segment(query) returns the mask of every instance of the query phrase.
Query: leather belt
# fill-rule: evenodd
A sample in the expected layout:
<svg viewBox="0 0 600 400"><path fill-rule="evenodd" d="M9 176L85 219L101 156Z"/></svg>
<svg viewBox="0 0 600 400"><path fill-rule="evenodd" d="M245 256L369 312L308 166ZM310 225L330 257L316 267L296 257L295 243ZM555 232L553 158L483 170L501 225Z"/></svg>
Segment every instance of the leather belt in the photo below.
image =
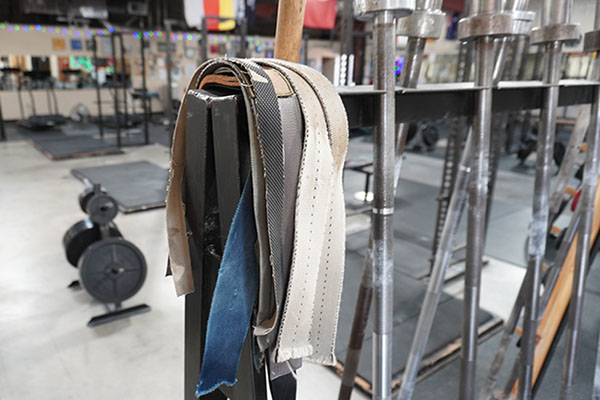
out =
<svg viewBox="0 0 600 400"><path fill-rule="evenodd" d="M195 73L187 89L197 88L200 83L239 87L243 94L248 120L251 159L252 199L256 229L259 277L257 311L254 332L261 350L272 350L276 360L281 363L306 356L312 361L325 364L335 364L334 346L343 276L345 229L345 211L342 186L342 171L348 140L348 132L345 111L341 100L327 79L312 69L299 65L273 60L248 60L222 59L205 63ZM194 291L185 227L184 205L181 199L181 185L185 160L186 100L184 96L174 134L167 205L167 223L170 264L178 296ZM276 96L287 88L298 100L304 121L304 138L289 133L290 118L286 112L283 122L279 112L286 102ZM207 331L207 348L217 346ZM299 176L288 176L284 171L294 171L300 168ZM287 102L299 108L295 99Z"/></svg>

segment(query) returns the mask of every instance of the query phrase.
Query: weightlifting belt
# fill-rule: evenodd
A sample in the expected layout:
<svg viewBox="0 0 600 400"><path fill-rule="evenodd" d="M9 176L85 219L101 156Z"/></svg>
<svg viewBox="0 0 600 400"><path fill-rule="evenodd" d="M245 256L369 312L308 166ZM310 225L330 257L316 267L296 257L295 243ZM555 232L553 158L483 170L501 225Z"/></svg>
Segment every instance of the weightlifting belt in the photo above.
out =
<svg viewBox="0 0 600 400"><path fill-rule="evenodd" d="M345 222L341 173L347 145L347 126L344 108L335 90L323 76L307 67L273 60L244 60L226 59L205 63L194 75L188 89L197 88L200 82L230 86L237 81L242 92L247 110L250 144L254 216L257 234L259 267L259 286L258 303L254 333L262 350L274 347L275 358L281 362L306 356L318 363L333 364L335 360L333 350L343 275ZM171 267L178 296L194 291L187 245L181 187L185 157L185 130L186 100L184 96L180 110L174 136L167 206L167 224ZM302 138L286 136L283 131L279 110L274 85L282 85L299 99L304 120L304 140L301 156L290 157L302 142ZM287 177L284 171L293 170L294 163L300 163L299 177ZM214 343L207 332L206 344ZM297 194L293 189L297 181Z"/></svg>
<svg viewBox="0 0 600 400"><path fill-rule="evenodd" d="M298 96L303 113L305 126L304 143L297 194L294 247L290 276L284 309L275 353L276 361L281 362L291 359L306 357L313 362L330 365L335 364L334 347L343 277L345 247L345 209L342 182L343 164L347 148L348 138L347 118L342 102L330 82L322 75L308 67L276 60L257 60L259 64L277 69L285 76Z"/></svg>

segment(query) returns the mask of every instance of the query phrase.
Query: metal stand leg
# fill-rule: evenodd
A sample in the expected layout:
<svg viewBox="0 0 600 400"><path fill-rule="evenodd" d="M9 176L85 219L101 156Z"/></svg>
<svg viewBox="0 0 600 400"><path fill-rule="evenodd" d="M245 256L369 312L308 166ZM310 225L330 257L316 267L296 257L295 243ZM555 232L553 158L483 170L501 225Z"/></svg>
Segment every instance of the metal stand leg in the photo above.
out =
<svg viewBox="0 0 600 400"><path fill-rule="evenodd" d="M477 113L474 118L473 125L473 157L471 163L471 175L469 181L469 201L467 235L467 248L465 274L465 288L463 312L461 375L459 391L459 398L465 400L473 399L475 395L475 383L477 348L477 320L479 305L479 297L481 266L484 246L487 187L486 181L488 176L488 157L490 138L491 116L491 96L493 48L493 39L489 37L478 38L476 45L476 60L475 85L483 87L477 98ZM493 4L488 11L494 11Z"/></svg>
<svg viewBox="0 0 600 400"><path fill-rule="evenodd" d="M375 132L374 155L374 176L373 223L373 274L374 308L373 343L373 399L391 399L392 360L393 298L393 248L394 170L393 166L394 160L395 79L394 69L395 43L394 20L392 12L384 11L375 17L374 28L376 35L376 54L377 58L375 90L384 90L380 103L380 115Z"/></svg>
<svg viewBox="0 0 600 400"><path fill-rule="evenodd" d="M592 105L590 130L588 135L586 157L581 198L581 221L579 227L576 255L576 261L568 317L568 331L560 395L560 400L571 400L573 396L573 389L576 373L575 369L583 308L586 278L589 262L592 230L596 191L599 175L600 159L600 91L596 87ZM595 31L588 33L586 39L600 38L600 5L596 4ZM600 79L600 62L596 61L594 67L594 80ZM600 46L589 46L586 51L600 51ZM586 40L587 43L594 40Z"/></svg>
<svg viewBox="0 0 600 400"><path fill-rule="evenodd" d="M373 274L373 265L375 261L375 255L373 251L376 210L380 208L374 202L373 227L369 240L357 302L351 332L338 399L349 399L352 390L360 356L367 321L373 295L373 285L378 278ZM418 81L426 38L418 37L407 28L405 34L409 37L407 47L407 56L402 78L402 87L416 87ZM399 125L396 135L395 144L396 152L392 179L393 187L389 196L386 214L393 209L394 195L399 176L403 151L409 124L404 123ZM416 11L410 18L438 18L441 22L445 15L438 10L442 6L440 1L429 1L418 0ZM388 52L393 53L393 47L386 49L385 46L389 46L387 41L377 48L376 58L378 63L386 63L380 67L390 68L391 60L383 58L383 53ZM391 222L391 215L389 215L388 237L386 240L392 241ZM376 352L382 349L374 347L373 352L374 363L376 358ZM378 171L376 166L374 173L377 182ZM393 102L386 105L392 110L394 106ZM389 377L391 383L391 364L390 366ZM390 83L393 94L394 83ZM389 258L393 254L390 249ZM378 190L376 186L374 193ZM376 146L375 151L379 151ZM394 263L390 259L390 264Z"/></svg>
<svg viewBox="0 0 600 400"><path fill-rule="evenodd" d="M500 14L495 0L480 0L471 2L471 17L461 20L459 24L459 38L464 39L475 39L475 86L481 87L476 100L473 123L471 173L468 185L469 189L467 237L467 252L466 257L461 359L461 376L459 388L459 399L464 400L475 399L475 386L477 351L477 333L480 290L480 277L484 247L487 194L487 187L490 141L493 74L494 70L494 36L513 33L512 18L505 14ZM481 29L472 29L481 26L481 20L486 20L484 34ZM496 18L501 22L497 24L491 23L490 18Z"/></svg>
<svg viewBox="0 0 600 400"><path fill-rule="evenodd" d="M523 335L521 341L521 364L518 393L519 399L528 400L532 398L532 384L535 379L534 361L536 344L536 337L539 315L539 296L542 264L546 248L546 243L549 221L550 180L552 174L553 150L556 127L556 114L558 102L560 72L563 40L548 40L545 34L545 28L560 25L567 26L571 5L571 0L561 0L557 1L545 1L545 11L550 10L552 15L548 19L546 15L541 15L547 27L532 31L532 43L545 43L547 52L547 65L543 82L548 85L544 95L537 141L536 174L534 187L533 216L530 234L528 268L530 279L524 291L525 307L523 325Z"/></svg>
<svg viewBox="0 0 600 400"><path fill-rule="evenodd" d="M583 105L570 138L565 157L554 184L553 192L550 198L549 213L549 223L555 220L560 208L566 187L573 174L573 169L580 146L588 126L590 110L588 106ZM528 269L522 284L509 318L505 323L499 346L496 352L481 394L482 400L490 400L497 376L504 361L504 357L510 343L510 339L516 328L524 303L524 288L530 286L530 277L531 273ZM568 227L563 241L554 261L554 265L550 271L545 283L545 289L538 315L541 318L550 294L558 277L568 249L576 232L579 220L577 211ZM516 376L510 383L509 392L514 382Z"/></svg>
<svg viewBox="0 0 600 400"><path fill-rule="evenodd" d="M548 229L549 211L550 181L552 170L552 159L555 131L556 110L558 98L558 90L559 66L562 44L550 44L548 48L548 70L546 78L546 83L555 85L548 88L545 96L537 142L536 173L534 190L533 219L531 226L528 267L531 272L529 287L525 287L525 309L522 342L521 346L522 352L519 391L519 397L526 400L531 398L531 387L533 379L533 370L534 352L536 344L536 331L538 323L538 304L541 273Z"/></svg>

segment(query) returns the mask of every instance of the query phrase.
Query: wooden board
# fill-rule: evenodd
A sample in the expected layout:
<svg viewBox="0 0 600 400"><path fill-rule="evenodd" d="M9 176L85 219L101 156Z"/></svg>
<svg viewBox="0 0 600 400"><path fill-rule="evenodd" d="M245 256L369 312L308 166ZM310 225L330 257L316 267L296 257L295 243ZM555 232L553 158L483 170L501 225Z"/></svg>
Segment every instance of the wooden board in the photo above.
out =
<svg viewBox="0 0 600 400"><path fill-rule="evenodd" d="M555 286L537 329L537 335L538 339L535 350L533 379L532 384L535 385L559 328L562 320L567 310L571 297L575 265L576 261L577 235L575 235L574 239L570 246L563 266ZM596 192L595 205L591 241L592 245L596 240L600 227L600 184ZM513 386L512 393L517 394L519 381L517 380Z"/></svg>

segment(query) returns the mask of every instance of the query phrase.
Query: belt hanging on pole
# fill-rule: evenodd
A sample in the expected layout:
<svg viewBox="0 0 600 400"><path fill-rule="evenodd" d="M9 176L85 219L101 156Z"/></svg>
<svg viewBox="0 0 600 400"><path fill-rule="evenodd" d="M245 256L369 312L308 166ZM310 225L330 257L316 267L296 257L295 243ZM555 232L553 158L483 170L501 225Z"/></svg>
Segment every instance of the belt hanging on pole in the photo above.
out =
<svg viewBox="0 0 600 400"><path fill-rule="evenodd" d="M205 63L195 76L190 87L235 86L243 95L249 132L254 217L258 246L258 291L264 294L263 320L256 319L253 333L262 351L272 350L276 361L283 362L303 357L322 364L335 364L334 346L343 275L345 230L345 213L342 184L342 169L348 142L348 131L344 107L334 88L323 76L307 67L273 60L249 60L223 59ZM224 383L232 384L248 324L249 313L217 306L226 303L228 293L218 288L227 287L233 276L226 267L229 263L223 256L209 318L206 344L198 393L204 394ZM169 190L170 208L167 212L171 265L178 293L194 290L189 281L190 266L186 264L186 244L185 225L178 225L176 215L185 215L182 203L176 204L176 191L186 157L173 157ZM304 142L301 154L290 154L290 164L301 163L296 181L285 176L285 143L278 100L274 86L284 86L299 100L304 120L304 138L296 139L298 144ZM239 333L227 349L219 348L218 331L224 321L230 321L227 326ZM185 144L181 144L181 121L178 121L172 153L185 156ZM293 222L293 243L285 244L283 221ZM297 192L293 199L285 197L285 187L297 183ZM284 207L285 202L294 204L292 218ZM218 357L219 351L228 351L227 363ZM233 224L229 234L228 244L237 229ZM248 202L240 202L238 213L243 212L242 205ZM293 248L291 257L284 254ZM261 310L259 293L257 310ZM254 304L247 298L243 304ZM270 359L271 367L279 365ZM226 243L226 255L231 256Z"/></svg>

